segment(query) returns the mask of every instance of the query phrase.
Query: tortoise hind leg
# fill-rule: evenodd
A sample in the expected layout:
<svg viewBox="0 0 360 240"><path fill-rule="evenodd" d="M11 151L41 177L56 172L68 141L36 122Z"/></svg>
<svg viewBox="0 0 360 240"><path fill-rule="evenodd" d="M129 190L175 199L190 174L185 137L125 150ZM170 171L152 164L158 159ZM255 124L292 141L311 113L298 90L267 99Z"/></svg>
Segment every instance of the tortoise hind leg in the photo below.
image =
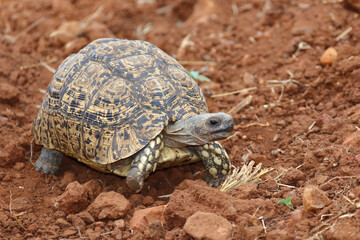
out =
<svg viewBox="0 0 360 240"><path fill-rule="evenodd" d="M54 174L59 170L61 162L63 157L63 153L59 152L60 151L47 149L43 146L40 156L36 162L34 166L36 171L37 171L48 174Z"/></svg>
<svg viewBox="0 0 360 240"><path fill-rule="evenodd" d="M164 145L162 138L163 138L161 134L148 143L145 148L140 151L135 157L131 165L130 171L127 175L126 181L129 188L136 192L140 192L143 187L144 181L150 174L150 173L155 171L157 166L158 161L160 157L160 151L163 149Z"/></svg>

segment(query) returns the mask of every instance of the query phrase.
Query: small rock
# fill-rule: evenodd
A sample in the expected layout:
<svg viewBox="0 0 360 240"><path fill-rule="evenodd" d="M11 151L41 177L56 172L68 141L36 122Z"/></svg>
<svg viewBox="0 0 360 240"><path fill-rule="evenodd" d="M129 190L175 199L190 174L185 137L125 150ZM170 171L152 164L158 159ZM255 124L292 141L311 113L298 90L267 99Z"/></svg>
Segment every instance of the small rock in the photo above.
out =
<svg viewBox="0 0 360 240"><path fill-rule="evenodd" d="M166 205L162 205L158 206L144 209L138 210L135 211L133 216L130 221L130 225L131 229L136 230L144 231L148 225L149 225L156 222L164 222L163 215Z"/></svg>
<svg viewBox="0 0 360 240"><path fill-rule="evenodd" d="M100 221L96 221L98 222L94 222L94 226L102 228L105 226L104 222Z"/></svg>
<svg viewBox="0 0 360 240"><path fill-rule="evenodd" d="M87 190L84 186L79 183L80 182L75 181L67 185L67 186L64 193L57 197L55 200L54 206L59 209L65 212L66 216L70 213L76 213L83 210L84 209L88 206L89 202Z"/></svg>
<svg viewBox="0 0 360 240"><path fill-rule="evenodd" d="M101 193L102 189L102 185L100 181L95 179L93 179L83 184L86 189L87 189L88 195L90 199L90 201L92 201Z"/></svg>
<svg viewBox="0 0 360 240"><path fill-rule="evenodd" d="M90 213L86 211L82 211L84 212L80 212L78 215L86 224L90 224L94 223L95 220L94 219Z"/></svg>
<svg viewBox="0 0 360 240"><path fill-rule="evenodd" d="M353 198L354 200L356 196L355 196L354 192L349 192L348 197L353 200Z"/></svg>
<svg viewBox="0 0 360 240"><path fill-rule="evenodd" d="M122 230L125 230L125 226L126 227L124 219L117 219L119 220L115 220L114 223L116 227Z"/></svg>
<svg viewBox="0 0 360 240"><path fill-rule="evenodd" d="M25 164L22 162L16 162L13 168L18 171L19 171L25 167Z"/></svg>
<svg viewBox="0 0 360 240"><path fill-rule="evenodd" d="M154 199L150 196L147 196L143 199L142 204L145 206L149 206L153 204L154 203Z"/></svg>
<svg viewBox="0 0 360 240"><path fill-rule="evenodd" d="M191 216L187 219L183 229L188 234L194 238L197 239L220 240L226 240L231 238L233 229L231 224L229 221L222 217L212 213L198 212Z"/></svg>
<svg viewBox="0 0 360 240"><path fill-rule="evenodd" d="M78 218L78 216L74 214L70 214L66 216L66 220L72 223L75 223L73 222L77 219L75 218Z"/></svg>
<svg viewBox="0 0 360 240"><path fill-rule="evenodd" d="M64 237L68 237L72 235L77 234L77 230L73 229L68 229L66 230L62 233L63 238Z"/></svg>
<svg viewBox="0 0 360 240"><path fill-rule="evenodd" d="M32 223L32 224L28 226L27 230L31 233L35 233L39 228L39 227L36 223Z"/></svg>
<svg viewBox="0 0 360 240"><path fill-rule="evenodd" d="M132 194L129 198L130 204L131 202L132 207L135 207L141 204L142 204L142 203L144 196L140 194Z"/></svg>
<svg viewBox="0 0 360 240"><path fill-rule="evenodd" d="M256 81L255 80L254 75L247 72L245 72L243 76L243 83L247 86L254 86L256 85Z"/></svg>
<svg viewBox="0 0 360 240"><path fill-rule="evenodd" d="M324 192L317 187L315 186L310 186L312 185L305 187L303 195L303 203L304 209L308 212L315 210L321 209L330 204L330 201Z"/></svg>
<svg viewBox="0 0 360 240"><path fill-rule="evenodd" d="M282 178L281 183L289 185L293 185L296 186L298 181L305 180L306 177L304 173L300 170L296 168L290 168L284 175Z"/></svg>
<svg viewBox="0 0 360 240"><path fill-rule="evenodd" d="M112 191L108 192L104 192L98 195L88 208L87 211L93 216L98 219L118 219L126 215L127 213L130 209L130 203L124 196L119 193Z"/></svg>
<svg viewBox="0 0 360 240"><path fill-rule="evenodd" d="M3 183L4 182L9 182L13 179L12 178L11 174L8 174L6 175L2 178Z"/></svg>
<svg viewBox="0 0 360 240"><path fill-rule="evenodd" d="M85 230L85 234L88 238L89 236L89 239L93 240L100 239L101 234L102 233L98 231L94 231L94 230L90 228Z"/></svg>
<svg viewBox="0 0 360 240"><path fill-rule="evenodd" d="M325 51L322 55L320 59L320 62L325 66L333 64L337 59L337 55L338 55L337 51L332 47L327 48Z"/></svg>
<svg viewBox="0 0 360 240"><path fill-rule="evenodd" d="M63 218L58 218L55 223L57 225L62 228L66 228L71 226L72 225Z"/></svg>
<svg viewBox="0 0 360 240"><path fill-rule="evenodd" d="M86 225L84 221L79 217L77 218L76 218L74 222L73 221L73 225L77 228L78 227L81 229L85 229Z"/></svg>
<svg viewBox="0 0 360 240"><path fill-rule="evenodd" d="M54 219L63 218L66 216L64 212L62 211L56 211L53 216Z"/></svg>

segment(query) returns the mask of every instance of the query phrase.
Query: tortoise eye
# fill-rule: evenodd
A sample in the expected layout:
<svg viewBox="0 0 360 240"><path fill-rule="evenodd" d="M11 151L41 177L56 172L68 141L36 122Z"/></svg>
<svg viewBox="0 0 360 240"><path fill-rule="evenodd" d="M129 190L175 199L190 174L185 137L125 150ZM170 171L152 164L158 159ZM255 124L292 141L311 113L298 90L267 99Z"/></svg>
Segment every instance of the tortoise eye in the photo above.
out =
<svg viewBox="0 0 360 240"><path fill-rule="evenodd" d="M213 126L215 126L219 124L220 123L216 120L212 119L211 121L210 119L210 124Z"/></svg>

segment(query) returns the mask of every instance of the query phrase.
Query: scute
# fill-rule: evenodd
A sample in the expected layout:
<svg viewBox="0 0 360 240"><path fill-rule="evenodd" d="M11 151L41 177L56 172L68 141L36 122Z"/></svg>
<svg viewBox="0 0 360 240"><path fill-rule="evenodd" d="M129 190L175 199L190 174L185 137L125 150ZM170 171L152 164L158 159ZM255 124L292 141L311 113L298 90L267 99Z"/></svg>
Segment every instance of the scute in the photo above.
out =
<svg viewBox="0 0 360 240"><path fill-rule="evenodd" d="M49 86L41 108L33 124L34 139L36 143L50 149L55 149L75 158L100 170L104 170L107 165L132 156L141 149L161 132L169 121L173 121L208 112L204 97L198 86L183 67L174 59L155 46L147 42L113 39L100 39L92 42L79 52L68 57L60 66L55 73Z"/></svg>

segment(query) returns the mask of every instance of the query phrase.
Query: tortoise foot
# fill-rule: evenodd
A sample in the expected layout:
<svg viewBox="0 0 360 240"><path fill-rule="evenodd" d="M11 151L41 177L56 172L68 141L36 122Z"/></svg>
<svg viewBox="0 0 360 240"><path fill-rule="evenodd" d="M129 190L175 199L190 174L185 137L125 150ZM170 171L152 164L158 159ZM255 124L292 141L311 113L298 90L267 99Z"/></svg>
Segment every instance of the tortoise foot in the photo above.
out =
<svg viewBox="0 0 360 240"><path fill-rule="evenodd" d="M63 157L63 153L60 152L56 150L50 150L43 147L39 158L34 165L36 171L37 171L48 174L54 174L58 172Z"/></svg>
<svg viewBox="0 0 360 240"><path fill-rule="evenodd" d="M128 187L133 191L137 193L141 191L143 187L144 183L144 181L149 175L149 173L147 172L141 172L136 168L131 168L127 176L126 182Z"/></svg>

